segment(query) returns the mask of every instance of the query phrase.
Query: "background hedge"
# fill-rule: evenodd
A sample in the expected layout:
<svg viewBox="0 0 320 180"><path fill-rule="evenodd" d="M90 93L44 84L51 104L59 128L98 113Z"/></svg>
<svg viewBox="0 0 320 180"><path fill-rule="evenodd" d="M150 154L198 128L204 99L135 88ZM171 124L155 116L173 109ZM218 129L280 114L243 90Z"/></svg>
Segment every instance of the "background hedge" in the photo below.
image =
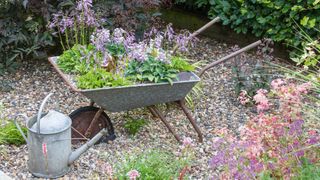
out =
<svg viewBox="0 0 320 180"><path fill-rule="evenodd" d="M304 31L312 38L316 39L320 37L319 33L320 11L320 0L176 0L177 3L183 3L189 6L193 5L194 7L206 9L210 18L218 16L221 18L224 25L228 25L239 33L245 33L249 32L259 37L268 37L278 42L284 42L290 46L297 47L301 45L303 38L299 32ZM302 28L300 30L297 25L298 25Z"/></svg>

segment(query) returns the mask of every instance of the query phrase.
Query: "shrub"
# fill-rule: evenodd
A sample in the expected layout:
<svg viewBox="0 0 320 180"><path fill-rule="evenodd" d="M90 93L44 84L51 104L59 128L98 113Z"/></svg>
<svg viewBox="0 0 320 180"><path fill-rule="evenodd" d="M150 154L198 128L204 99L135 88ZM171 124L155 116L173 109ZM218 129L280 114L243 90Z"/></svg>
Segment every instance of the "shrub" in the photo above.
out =
<svg viewBox="0 0 320 180"><path fill-rule="evenodd" d="M105 25L113 28L116 27L120 27L132 31L136 31L136 35L142 38L144 30L148 27L148 23L149 25L152 18L161 14L157 11L161 4L163 0L134 0L136 1L128 0L111 0L107 1L101 0L95 1L95 8L98 14L104 19L106 19Z"/></svg>
<svg viewBox="0 0 320 180"><path fill-rule="evenodd" d="M48 48L55 44L53 36L48 32L46 27L51 13L56 11L69 3L71 0L61 0L57 1L51 0L44 1L40 0L5 0L0 2L0 70L0 74L6 71L14 71L18 65L18 62L31 58L42 58L46 57Z"/></svg>
<svg viewBox="0 0 320 180"><path fill-rule="evenodd" d="M276 0L272 1L266 0L240 0L236 1L232 0L191 0L197 7L204 7L209 9L208 16L213 17L219 16L222 20L223 24L231 26L237 33L245 33L250 32L259 37L269 37L276 41L283 41L291 46L298 47L302 42L299 33L295 33L294 28L296 24L295 22L299 23L302 27L304 31L314 38L319 38L319 32L313 28L319 28L320 16L320 2L317 0L310 0L306 1L298 0L293 1L285 0ZM190 0L177 0L180 2L186 2L190 3Z"/></svg>

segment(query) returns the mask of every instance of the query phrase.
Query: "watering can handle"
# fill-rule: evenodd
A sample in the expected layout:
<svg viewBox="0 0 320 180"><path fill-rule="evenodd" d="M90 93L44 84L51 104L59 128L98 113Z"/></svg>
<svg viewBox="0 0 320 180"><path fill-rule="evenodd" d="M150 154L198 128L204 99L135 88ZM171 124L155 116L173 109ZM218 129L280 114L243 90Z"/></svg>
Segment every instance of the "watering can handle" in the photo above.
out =
<svg viewBox="0 0 320 180"><path fill-rule="evenodd" d="M17 115L16 115L14 119L14 123L17 128L21 134L23 138L24 138L27 143L28 143L27 137L25 135L17 121L17 117L20 116L22 116L27 122L28 118L25 114L19 114Z"/></svg>
<svg viewBox="0 0 320 180"><path fill-rule="evenodd" d="M53 93L50 93L50 94L46 96L41 105L37 116L37 133L40 134L40 120L44 106L46 102L47 102L51 95L52 97Z"/></svg>

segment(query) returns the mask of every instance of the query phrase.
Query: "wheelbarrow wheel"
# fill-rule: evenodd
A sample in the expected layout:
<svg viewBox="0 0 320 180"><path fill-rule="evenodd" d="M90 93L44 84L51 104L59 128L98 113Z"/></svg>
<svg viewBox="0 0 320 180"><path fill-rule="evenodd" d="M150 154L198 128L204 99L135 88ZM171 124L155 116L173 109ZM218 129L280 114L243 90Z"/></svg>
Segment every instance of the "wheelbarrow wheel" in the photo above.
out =
<svg viewBox="0 0 320 180"><path fill-rule="evenodd" d="M111 141L115 139L114 129L111 121L107 114L103 111L94 125L93 123L93 127L91 133L89 137L85 137L85 134L91 123L95 115L99 110L99 108L91 106L85 106L87 107L82 107L74 111L69 115L72 120L72 143L74 144L83 141L87 139L91 139L92 138L104 128L108 129L108 135L102 138L98 142L98 143L103 142L107 142Z"/></svg>

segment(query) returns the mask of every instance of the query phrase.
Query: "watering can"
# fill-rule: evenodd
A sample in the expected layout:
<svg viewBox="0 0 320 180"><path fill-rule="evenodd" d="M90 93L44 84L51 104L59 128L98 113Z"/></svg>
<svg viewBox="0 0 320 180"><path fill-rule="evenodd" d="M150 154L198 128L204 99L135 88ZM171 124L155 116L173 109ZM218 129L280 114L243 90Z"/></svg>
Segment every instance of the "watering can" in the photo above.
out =
<svg viewBox="0 0 320 180"><path fill-rule="evenodd" d="M47 113L42 113L43 107L52 94L51 92L43 101L41 105L37 116L30 118L22 114L17 115L22 116L26 119L27 123L26 125L28 130L27 138L21 129L15 117L15 124L25 140L26 140L28 147L28 156L29 154L28 167L29 171L35 176L45 178L56 178L65 175L69 170L69 165L79 158L80 155L86 151L98 141L102 137L107 134L107 130L103 129L100 132L84 145L72 152L71 147L71 126L72 122L69 116L67 116L57 111L51 110Z"/></svg>

